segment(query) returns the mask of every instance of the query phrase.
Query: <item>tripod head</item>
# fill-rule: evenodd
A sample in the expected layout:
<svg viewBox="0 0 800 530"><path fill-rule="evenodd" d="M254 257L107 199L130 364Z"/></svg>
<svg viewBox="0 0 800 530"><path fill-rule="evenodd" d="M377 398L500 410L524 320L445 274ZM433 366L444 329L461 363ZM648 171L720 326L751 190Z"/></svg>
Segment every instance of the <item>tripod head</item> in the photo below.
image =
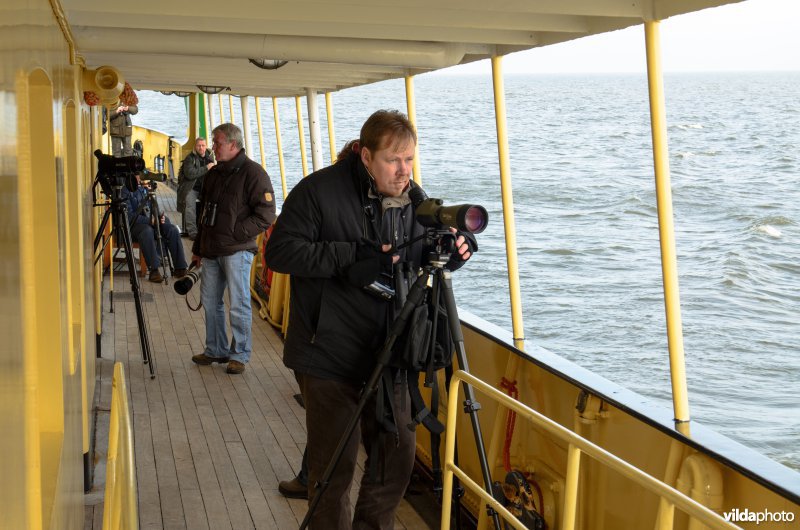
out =
<svg viewBox="0 0 800 530"><path fill-rule="evenodd" d="M425 262L436 268L442 268L450 259L453 253L456 252L456 234L449 229L428 228L425 235L426 239L426 246L431 248L425 258Z"/></svg>

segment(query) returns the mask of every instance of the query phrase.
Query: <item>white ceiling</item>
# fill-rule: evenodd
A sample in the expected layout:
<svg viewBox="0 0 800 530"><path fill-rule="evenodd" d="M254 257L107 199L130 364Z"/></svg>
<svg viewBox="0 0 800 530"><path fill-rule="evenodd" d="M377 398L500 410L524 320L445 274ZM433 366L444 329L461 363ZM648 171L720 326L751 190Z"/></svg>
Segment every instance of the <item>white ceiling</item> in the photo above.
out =
<svg viewBox="0 0 800 530"><path fill-rule="evenodd" d="M60 0L75 41L77 53L84 58L88 68L110 65L118 68L135 89L197 92L197 84L231 87L229 93L237 95L280 96L304 95L306 87L323 92L404 76L632 26L649 19L658 19L733 2L726 0L375 0L328 1L298 0L277 1L235 0L229 2L144 0L116 3L105 0ZM263 70L249 63L248 57L289 61L278 70Z"/></svg>

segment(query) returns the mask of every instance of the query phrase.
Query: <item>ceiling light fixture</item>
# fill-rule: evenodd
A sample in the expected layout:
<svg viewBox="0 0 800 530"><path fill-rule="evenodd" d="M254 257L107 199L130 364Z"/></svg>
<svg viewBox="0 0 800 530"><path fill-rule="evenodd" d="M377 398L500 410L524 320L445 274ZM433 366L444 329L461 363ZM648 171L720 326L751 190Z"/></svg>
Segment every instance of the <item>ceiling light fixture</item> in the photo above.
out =
<svg viewBox="0 0 800 530"><path fill-rule="evenodd" d="M249 58L249 62L262 69L271 70L275 70L287 64L289 62L285 60L278 60L261 58L257 59Z"/></svg>
<svg viewBox="0 0 800 530"><path fill-rule="evenodd" d="M230 91L230 87L221 86L201 85L196 85L201 91L207 94L218 94L225 90Z"/></svg>

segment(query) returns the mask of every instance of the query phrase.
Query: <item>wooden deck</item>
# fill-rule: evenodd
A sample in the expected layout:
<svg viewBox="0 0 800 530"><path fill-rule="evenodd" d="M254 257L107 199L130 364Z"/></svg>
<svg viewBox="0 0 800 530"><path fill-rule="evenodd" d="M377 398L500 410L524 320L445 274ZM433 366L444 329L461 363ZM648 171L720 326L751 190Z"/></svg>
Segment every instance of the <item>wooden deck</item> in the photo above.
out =
<svg viewBox="0 0 800 530"><path fill-rule="evenodd" d="M157 375L151 380L148 366L143 364L133 298L127 269L113 273L114 301L112 314L109 302L109 275L104 278L102 356L98 361L95 473L93 490L86 495L85 529L102 529L102 510L113 362L122 361L126 371L134 430L140 525L141 529L172 528L232 528L298 528L307 508L307 501L286 499L277 491L278 481L292 478L299 468L306 439L304 411L293 396L299 392L292 373L281 364L282 340L270 325L259 318L255 304L253 314L253 355L243 375L226 375L224 365L196 366L190 356L203 351L205 332L203 311L190 312L182 296L175 294L171 277L168 284L154 284L142 278L141 284ZM404 499L397 515L396 528L423 529L430 528ZM173 221L181 221L175 210L175 193L163 186L159 190L160 201ZM198 302L197 288L188 295L194 306ZM189 240L183 239L189 260ZM351 494L353 503L358 490L355 485Z"/></svg>

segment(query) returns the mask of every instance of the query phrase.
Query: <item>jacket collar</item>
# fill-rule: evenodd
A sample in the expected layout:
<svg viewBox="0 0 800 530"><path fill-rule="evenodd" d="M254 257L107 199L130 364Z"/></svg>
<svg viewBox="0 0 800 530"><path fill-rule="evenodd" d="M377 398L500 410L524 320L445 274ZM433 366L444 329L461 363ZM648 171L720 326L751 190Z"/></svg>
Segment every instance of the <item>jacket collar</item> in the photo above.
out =
<svg viewBox="0 0 800 530"><path fill-rule="evenodd" d="M246 153L243 147L236 156L231 160L222 162L218 162L217 166L222 174L229 176L239 171L239 170L244 164L247 158Z"/></svg>

